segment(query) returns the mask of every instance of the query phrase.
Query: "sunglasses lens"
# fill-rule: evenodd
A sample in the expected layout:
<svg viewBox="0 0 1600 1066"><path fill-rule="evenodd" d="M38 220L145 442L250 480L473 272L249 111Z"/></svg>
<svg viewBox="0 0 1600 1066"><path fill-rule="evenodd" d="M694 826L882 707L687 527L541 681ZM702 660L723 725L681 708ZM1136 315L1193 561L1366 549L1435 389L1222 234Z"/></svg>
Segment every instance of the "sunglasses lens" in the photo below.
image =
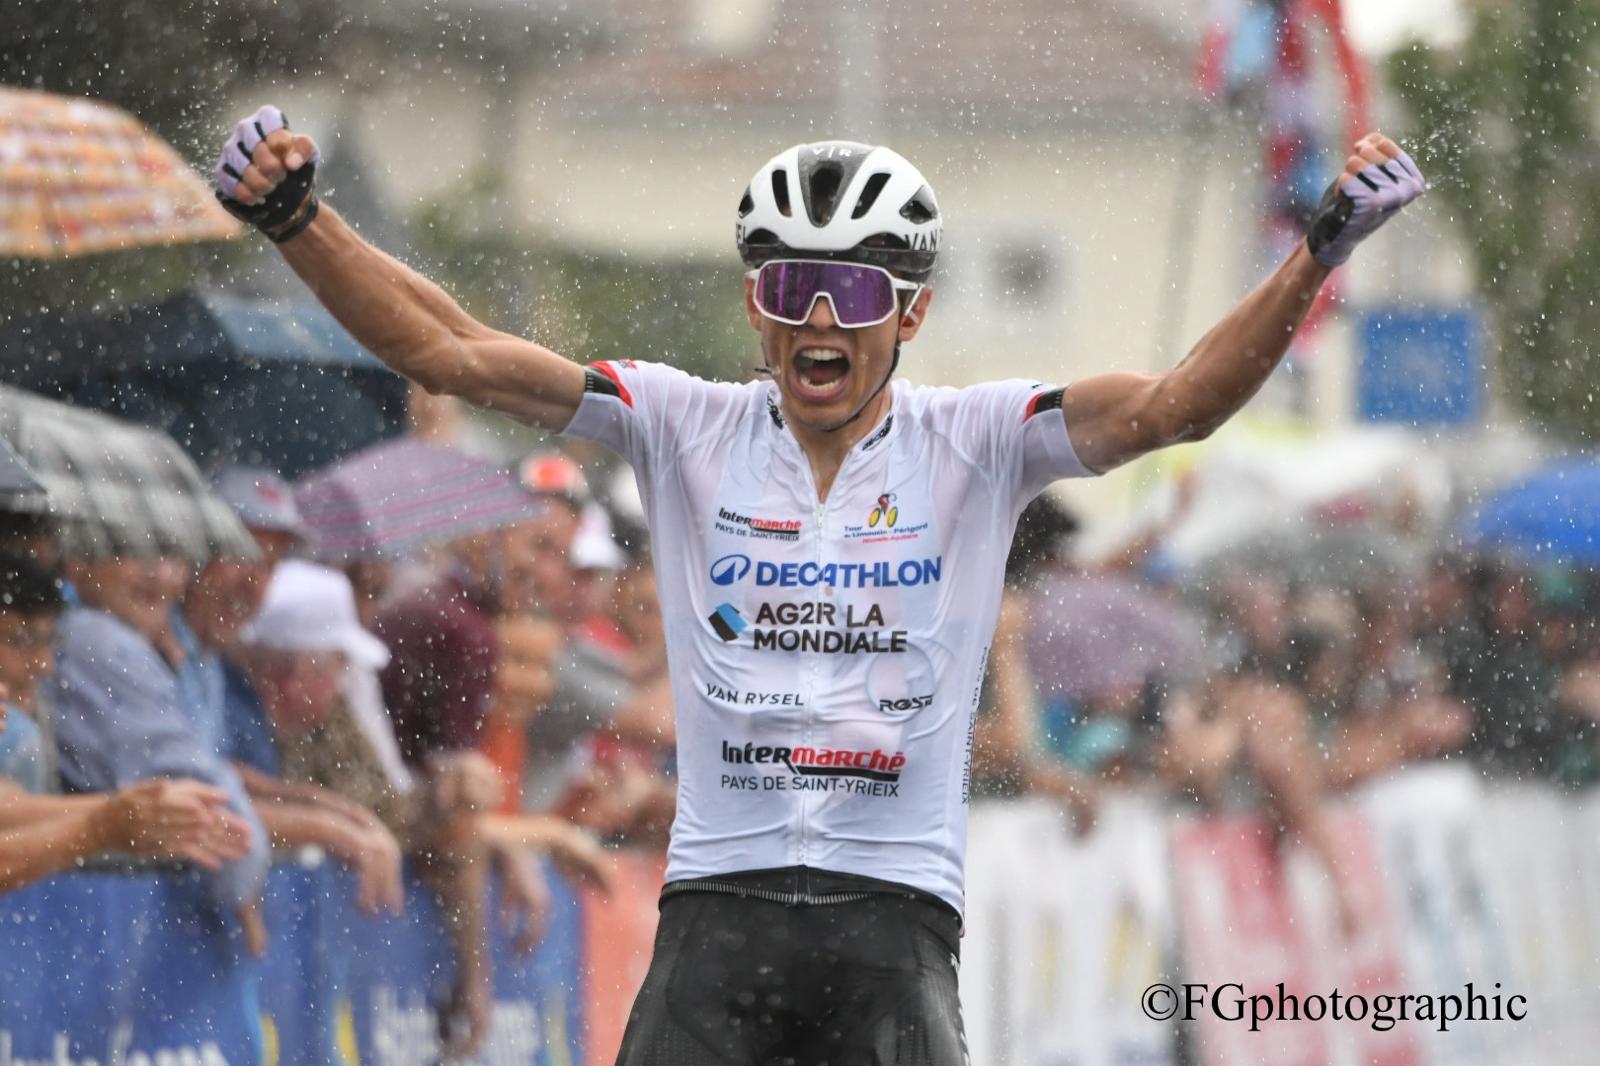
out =
<svg viewBox="0 0 1600 1066"><path fill-rule="evenodd" d="M829 296L836 320L840 326L853 327L881 322L894 311L896 300L892 279L884 270L855 264L802 261L773 261L763 266L756 279L756 299L761 309L774 318L799 324L808 319L817 296L825 292Z"/></svg>

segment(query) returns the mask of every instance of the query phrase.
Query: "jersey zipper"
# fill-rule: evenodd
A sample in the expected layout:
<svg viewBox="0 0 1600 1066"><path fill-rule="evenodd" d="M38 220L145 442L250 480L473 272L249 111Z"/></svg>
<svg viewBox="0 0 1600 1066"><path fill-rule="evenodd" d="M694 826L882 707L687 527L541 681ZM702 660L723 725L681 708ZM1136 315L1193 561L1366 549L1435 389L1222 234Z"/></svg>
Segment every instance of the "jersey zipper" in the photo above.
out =
<svg viewBox="0 0 1600 1066"><path fill-rule="evenodd" d="M814 745L816 723L813 710L819 666L819 653L813 652L808 655L803 698L802 723L803 742L807 746ZM827 539L826 531L827 505L820 498L813 479L812 488L816 534L812 561L819 567L823 564ZM805 866L809 861L809 836L810 830L809 807L813 793L802 794L799 805L800 823L797 845L798 865Z"/></svg>

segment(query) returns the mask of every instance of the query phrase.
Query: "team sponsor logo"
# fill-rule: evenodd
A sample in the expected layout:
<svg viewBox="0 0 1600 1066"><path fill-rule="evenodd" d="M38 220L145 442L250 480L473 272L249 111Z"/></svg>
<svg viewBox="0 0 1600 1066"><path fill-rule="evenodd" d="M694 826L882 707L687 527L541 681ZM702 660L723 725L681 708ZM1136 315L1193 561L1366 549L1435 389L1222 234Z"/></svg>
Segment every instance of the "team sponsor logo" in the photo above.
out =
<svg viewBox="0 0 1600 1066"><path fill-rule="evenodd" d="M719 507L715 527L720 532L753 539L796 540L803 526L800 520L746 515L727 508Z"/></svg>
<svg viewBox="0 0 1600 1066"><path fill-rule="evenodd" d="M722 787L734 790L784 791L835 791L874 796L898 796L898 783L907 761L905 753L861 748L734 744L724 740L721 745L722 762L728 766L753 768L753 773L730 772L722 775ZM762 773L763 767L783 769L787 774Z"/></svg>
<svg viewBox="0 0 1600 1066"><path fill-rule="evenodd" d="M724 642L734 642L748 625L738 610L729 604L723 603L707 618L713 629Z"/></svg>
<svg viewBox="0 0 1600 1066"><path fill-rule="evenodd" d="M752 562L749 556L742 554L730 554L720 558L711 565L710 576L713 583L719 586L729 586L743 580L749 573L752 568Z"/></svg>
<svg viewBox="0 0 1600 1066"><path fill-rule="evenodd" d="M930 694L892 699L887 698L879 699L878 704L879 710L888 713L904 713L924 709L932 705L934 697Z"/></svg>
<svg viewBox="0 0 1600 1066"><path fill-rule="evenodd" d="M720 702L744 706L759 707L801 707L803 703L799 693L790 691L741 690L736 687L708 680L703 687L706 697Z"/></svg>
<svg viewBox="0 0 1600 1066"><path fill-rule="evenodd" d="M751 647L757 651L808 652L826 654L865 654L904 653L910 644L908 630L887 629L882 607L877 604L838 604L823 602L762 602L751 620L731 604L721 603L707 620L723 642L734 643L748 629L751 633Z"/></svg>
<svg viewBox="0 0 1600 1066"><path fill-rule="evenodd" d="M780 563L752 559L744 553L732 553L715 560L709 570L710 579L718 586L732 586L753 575L755 584L760 587L801 588L823 587L846 588L886 588L913 587L937 583L942 580L942 556L894 561L885 560L867 563L818 562Z"/></svg>
<svg viewBox="0 0 1600 1066"><path fill-rule="evenodd" d="M893 416L891 413L885 420L882 426L877 430L859 446L859 450L864 452L870 450L886 438L893 425Z"/></svg>
<svg viewBox="0 0 1600 1066"><path fill-rule="evenodd" d="M878 497L876 505L869 515L867 524L869 528L876 528L881 520L886 529L894 527L898 519L899 509L895 504L896 494L892 493L887 493Z"/></svg>

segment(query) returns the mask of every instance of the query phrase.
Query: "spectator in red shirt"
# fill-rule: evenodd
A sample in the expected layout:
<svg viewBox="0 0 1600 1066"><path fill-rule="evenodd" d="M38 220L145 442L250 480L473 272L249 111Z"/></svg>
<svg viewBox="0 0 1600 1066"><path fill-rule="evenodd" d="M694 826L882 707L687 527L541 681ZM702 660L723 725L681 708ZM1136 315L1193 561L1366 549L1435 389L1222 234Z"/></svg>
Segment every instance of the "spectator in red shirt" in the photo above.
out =
<svg viewBox="0 0 1600 1066"><path fill-rule="evenodd" d="M499 561L503 532L496 530L459 538L449 546L447 567L428 583L378 612L376 633L390 649L391 661L381 676L383 691L403 756L413 767L425 767L430 754L470 750L478 744L494 682L497 644L495 622L499 607Z"/></svg>

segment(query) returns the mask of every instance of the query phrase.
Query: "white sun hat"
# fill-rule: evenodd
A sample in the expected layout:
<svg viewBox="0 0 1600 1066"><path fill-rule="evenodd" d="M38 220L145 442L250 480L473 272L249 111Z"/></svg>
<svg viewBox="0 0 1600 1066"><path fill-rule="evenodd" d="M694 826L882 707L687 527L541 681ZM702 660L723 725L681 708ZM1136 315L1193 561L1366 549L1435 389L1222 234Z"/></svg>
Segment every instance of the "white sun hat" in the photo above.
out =
<svg viewBox="0 0 1600 1066"><path fill-rule="evenodd" d="M360 625L352 585L340 571L292 558L279 564L272 575L260 610L241 635L248 645L288 651L337 651L345 653L354 664L379 671L389 663L390 654L384 643Z"/></svg>

